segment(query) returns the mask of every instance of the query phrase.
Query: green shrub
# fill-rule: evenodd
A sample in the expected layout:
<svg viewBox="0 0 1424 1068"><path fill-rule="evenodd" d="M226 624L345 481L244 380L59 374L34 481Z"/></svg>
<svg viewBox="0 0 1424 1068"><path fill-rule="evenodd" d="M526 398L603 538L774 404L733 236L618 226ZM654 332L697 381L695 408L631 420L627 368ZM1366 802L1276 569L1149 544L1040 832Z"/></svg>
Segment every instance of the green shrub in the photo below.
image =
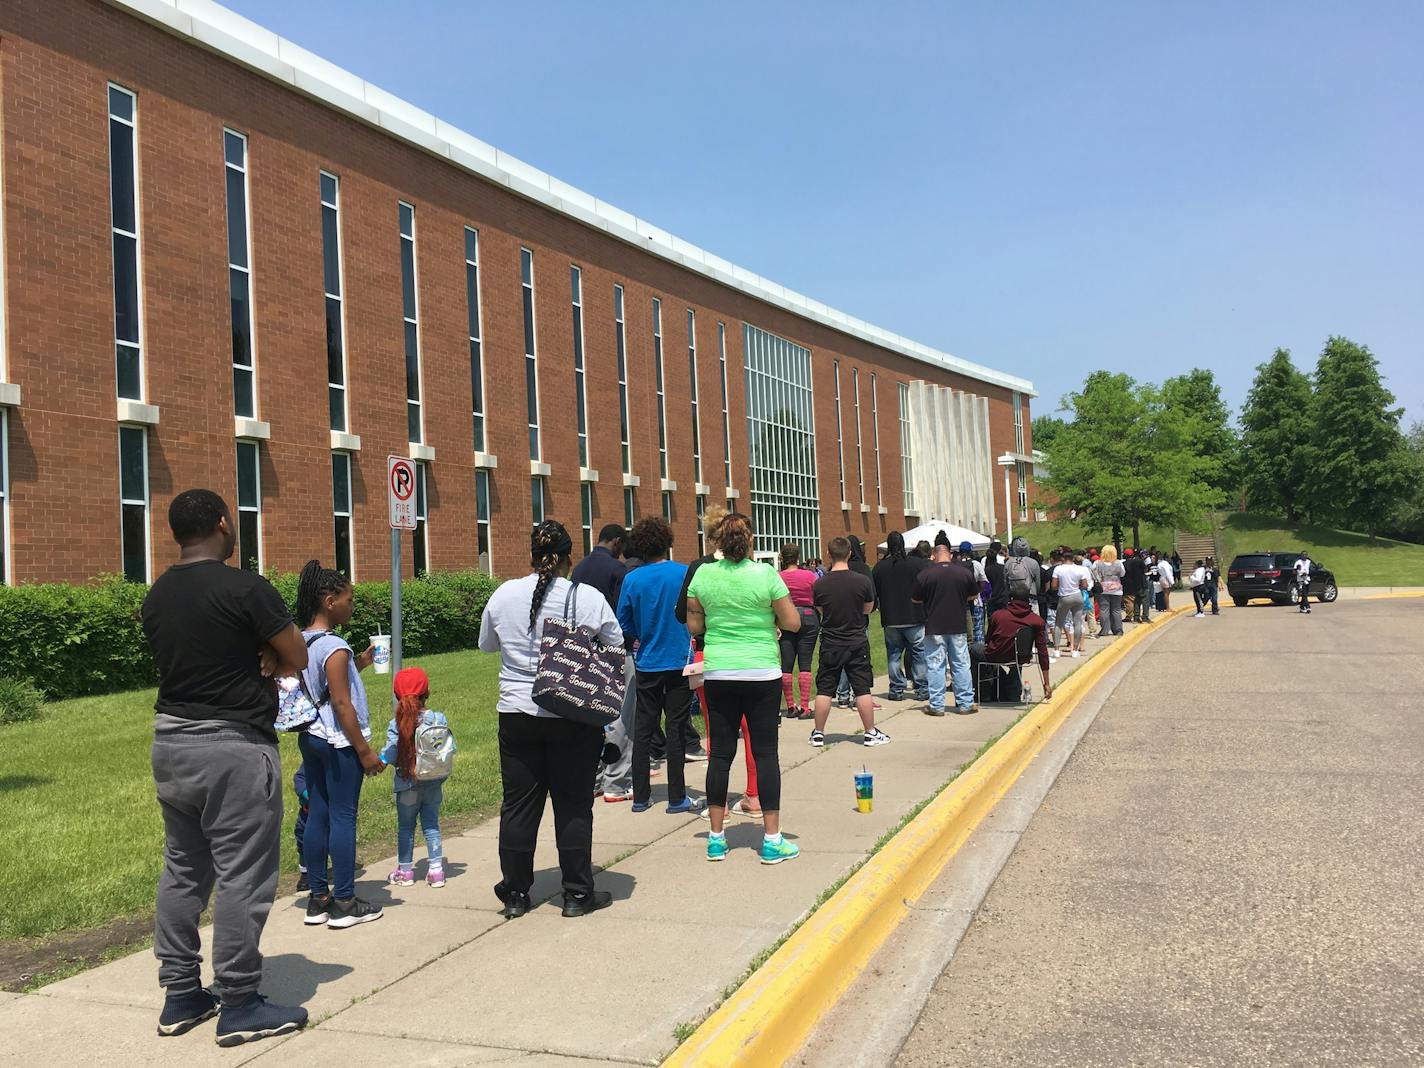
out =
<svg viewBox="0 0 1424 1068"><path fill-rule="evenodd" d="M143 634L140 613L148 587L108 577L86 587L57 584L0 587L0 653L13 676L29 680L54 699L101 694L156 685L158 675ZM475 647L484 604L499 582L481 572L465 571L433 574L402 583L403 651L409 657ZM390 582L362 582L355 586L355 612L344 632L358 652L364 649L368 635L389 631ZM268 576L291 609L295 607L296 575Z"/></svg>
<svg viewBox="0 0 1424 1068"><path fill-rule="evenodd" d="M44 701L44 696L29 680L4 677L0 677L0 725L32 721L39 718Z"/></svg>

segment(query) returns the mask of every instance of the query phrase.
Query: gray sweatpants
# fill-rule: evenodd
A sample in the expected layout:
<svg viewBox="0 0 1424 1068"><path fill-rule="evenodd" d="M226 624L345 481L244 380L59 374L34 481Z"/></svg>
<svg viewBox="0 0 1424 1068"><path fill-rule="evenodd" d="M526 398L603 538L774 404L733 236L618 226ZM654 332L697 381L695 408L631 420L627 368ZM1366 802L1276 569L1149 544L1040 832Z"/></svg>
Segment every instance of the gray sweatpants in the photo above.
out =
<svg viewBox="0 0 1424 1068"><path fill-rule="evenodd" d="M632 789L632 745L637 689L634 683L635 671L633 658L629 655L625 660L625 674L626 690L620 716L605 732L605 744L614 746L618 751L618 758L610 763L602 763L597 781L600 792L617 792Z"/></svg>
<svg viewBox="0 0 1424 1068"><path fill-rule="evenodd" d="M164 864L157 891L154 953L160 963L159 982L171 993L186 993L199 988L201 959L198 921L214 889L212 955L215 978L225 1004L239 1004L257 991L263 971L259 940L272 905L278 875L283 796L278 746L250 727L223 721L187 721L159 714L150 758L165 828Z"/></svg>

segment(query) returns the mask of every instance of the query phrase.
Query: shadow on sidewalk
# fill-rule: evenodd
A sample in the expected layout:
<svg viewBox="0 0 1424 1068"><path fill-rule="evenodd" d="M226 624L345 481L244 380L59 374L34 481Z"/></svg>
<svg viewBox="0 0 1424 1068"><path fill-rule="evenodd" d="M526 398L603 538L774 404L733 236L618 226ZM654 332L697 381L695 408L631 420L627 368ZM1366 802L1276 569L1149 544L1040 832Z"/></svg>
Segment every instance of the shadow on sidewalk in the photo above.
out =
<svg viewBox="0 0 1424 1068"><path fill-rule="evenodd" d="M302 1005L313 999L321 985L340 979L353 971L352 966L338 963L318 963L301 954L288 953L266 956L263 962L263 991L275 1004Z"/></svg>

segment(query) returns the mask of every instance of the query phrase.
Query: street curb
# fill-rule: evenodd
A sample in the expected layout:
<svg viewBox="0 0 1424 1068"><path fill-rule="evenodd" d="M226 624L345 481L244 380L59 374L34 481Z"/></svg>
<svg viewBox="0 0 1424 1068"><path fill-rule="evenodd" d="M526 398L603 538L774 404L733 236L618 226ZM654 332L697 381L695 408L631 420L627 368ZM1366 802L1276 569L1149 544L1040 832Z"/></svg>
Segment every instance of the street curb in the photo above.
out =
<svg viewBox="0 0 1424 1068"><path fill-rule="evenodd" d="M907 914L912 905L1093 686L1138 643L1159 628L1139 628L1094 657L1062 683L1051 702L1041 702L955 780L860 869L663 1062L665 1068L685 1066L770 1065L783 1063L799 1050L810 1033ZM1158 616L1166 622L1194 609L1184 606Z"/></svg>

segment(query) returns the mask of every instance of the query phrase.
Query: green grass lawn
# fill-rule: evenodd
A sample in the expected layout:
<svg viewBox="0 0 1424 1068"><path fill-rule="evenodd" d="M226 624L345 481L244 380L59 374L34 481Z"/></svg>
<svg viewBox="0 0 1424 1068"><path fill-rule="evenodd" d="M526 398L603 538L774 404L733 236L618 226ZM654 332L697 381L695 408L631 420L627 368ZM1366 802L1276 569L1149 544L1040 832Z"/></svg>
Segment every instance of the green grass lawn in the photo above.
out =
<svg viewBox="0 0 1424 1068"><path fill-rule="evenodd" d="M1014 535L1024 537L1032 548L1037 548L1046 555L1049 550L1060 545L1068 545L1075 548L1100 547L1111 542L1111 529L1100 527L1089 522L1066 520L1014 524ZM1174 540L1174 531L1169 528L1143 525L1140 530L1143 547L1154 545L1170 550ZM1124 533L1125 544L1131 545L1132 531L1128 528ZM1001 531L997 536L1003 541L1006 533Z"/></svg>
<svg viewBox="0 0 1424 1068"><path fill-rule="evenodd" d="M1 733L9 771L0 774L0 793L6 817L0 823L0 902L0 939L41 936L64 930L87 929L150 910L161 865L162 825L149 766L154 690L51 702L39 721L5 727ZM413 662L426 669L432 681L431 705L449 715L460 747L456 769L446 786L443 816L467 822L496 811L500 793L496 732L497 656L467 651L424 657ZM372 860L395 853L395 817L389 772L364 786L358 829L362 860ZM294 735L282 737L281 750L287 794L282 845L284 874L296 871L295 847L291 831L297 808L289 784L300 759ZM885 652L878 618L871 619L871 649L877 675L885 672ZM373 697L373 738L382 743L389 714ZM373 694L382 685L369 670L364 677Z"/></svg>

